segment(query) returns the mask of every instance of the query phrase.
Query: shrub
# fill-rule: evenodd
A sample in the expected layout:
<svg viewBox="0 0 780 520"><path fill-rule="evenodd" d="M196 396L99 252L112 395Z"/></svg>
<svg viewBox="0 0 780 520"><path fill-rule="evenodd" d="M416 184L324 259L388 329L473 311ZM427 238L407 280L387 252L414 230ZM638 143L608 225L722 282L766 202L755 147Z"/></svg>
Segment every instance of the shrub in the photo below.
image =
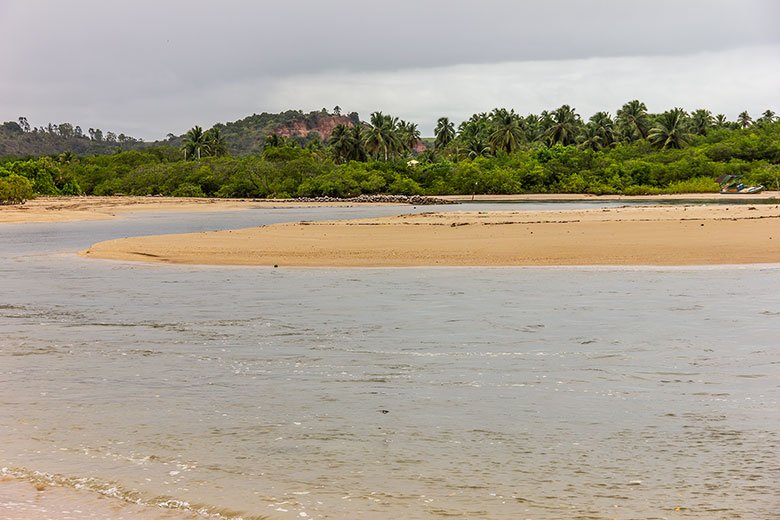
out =
<svg viewBox="0 0 780 520"><path fill-rule="evenodd" d="M691 179L670 183L663 191L666 193L699 193L718 192L720 188L718 184L710 177L696 177Z"/></svg>
<svg viewBox="0 0 780 520"><path fill-rule="evenodd" d="M28 179L22 176L16 174L12 174L6 177L0 178L0 204L23 204L33 196L33 189L32 185Z"/></svg>
<svg viewBox="0 0 780 520"><path fill-rule="evenodd" d="M204 193L200 186L192 184L187 183L183 183L178 186L171 194L171 196L176 197L205 197Z"/></svg>

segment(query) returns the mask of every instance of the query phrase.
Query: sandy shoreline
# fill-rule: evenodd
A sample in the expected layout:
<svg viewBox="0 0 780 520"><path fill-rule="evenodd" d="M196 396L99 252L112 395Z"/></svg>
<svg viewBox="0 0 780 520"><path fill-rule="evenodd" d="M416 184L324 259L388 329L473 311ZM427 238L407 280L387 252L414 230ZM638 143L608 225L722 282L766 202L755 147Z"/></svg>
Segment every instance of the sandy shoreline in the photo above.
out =
<svg viewBox="0 0 780 520"><path fill-rule="evenodd" d="M718 193L691 193L648 195L604 195L582 194L558 194L554 193L534 194L506 195L448 195L437 197L447 200L462 202L470 201L493 202L522 201L652 201L662 202L667 201L727 201L776 199L780 198L780 191L764 191L758 194L748 195L725 195Z"/></svg>
<svg viewBox="0 0 780 520"><path fill-rule="evenodd" d="M780 262L780 205L707 205L631 207L559 211L536 211L428 213L395 217L348 221L304 222L228 231L119 239L96 244L80 254L92 258L185 264L304 267L512 266L621 265L693 265L771 263Z"/></svg>
<svg viewBox="0 0 780 520"><path fill-rule="evenodd" d="M113 219L124 214L140 212L167 212L232 211L256 208L341 206L352 206L355 202L300 202L288 199L280 200L187 198L124 196L109 196L103 197L92 196L88 197L40 197L21 205L0 206L0 223L34 223ZM473 200L480 202L538 201L652 201L709 200L726 201L780 199L780 192L764 192L748 198L715 194L685 194L646 196L599 196L584 194L533 194L511 195L476 195ZM459 202L472 201L472 196L442 196L438 198Z"/></svg>
<svg viewBox="0 0 780 520"><path fill-rule="evenodd" d="M31 482L6 476L0 476L0 517L4 520L74 520L87 518L98 519L170 520L194 520L203 516L186 511L171 510L149 505L141 505L119 499L104 496L99 493L37 482Z"/></svg>
<svg viewBox="0 0 780 520"><path fill-rule="evenodd" d="M0 223L27 223L58 222L113 219L124 214L143 212L190 212L231 211L258 208L334 206L346 206L350 203L324 203L299 202L287 200L274 200L191 198L118 196L104 197L91 197L42 197L29 201L23 205L0 206Z"/></svg>

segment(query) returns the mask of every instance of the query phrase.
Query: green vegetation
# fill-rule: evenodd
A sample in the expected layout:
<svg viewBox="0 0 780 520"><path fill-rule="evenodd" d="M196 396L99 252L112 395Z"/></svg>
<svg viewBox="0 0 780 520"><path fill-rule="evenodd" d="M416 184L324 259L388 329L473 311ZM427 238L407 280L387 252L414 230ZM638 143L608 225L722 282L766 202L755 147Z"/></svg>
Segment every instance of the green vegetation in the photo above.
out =
<svg viewBox="0 0 780 520"><path fill-rule="evenodd" d="M298 116L284 123L283 132L266 134L251 154L229 155L235 124L219 125L205 131L196 125L175 146L160 146L105 155L80 156L70 153L20 160L0 160L0 179L6 184L26 179L35 194L154 195L236 197L352 196L381 193L446 195L451 194L575 193L638 195L683 192L717 192L716 177L724 174L743 175L745 182L780 190L780 123L770 110L754 121L746 112L732 123L701 108L690 115L678 107L661 114L648 114L644 103L635 100L623 105L614 118L605 112L597 112L585 123L572 107L565 105L553 111L524 117L504 108L472 116L456 129L446 116L438 120L432 148L422 144L417 126L376 111L367 123L360 123L354 113L347 117L339 114L287 112L284 117ZM288 135L293 127L303 131L316 127L321 129L311 135ZM320 130L329 138L322 143Z"/></svg>
<svg viewBox="0 0 780 520"><path fill-rule="evenodd" d="M126 150L141 148L151 146L138 139L109 131L104 134L100 128L90 128L85 133L80 126L67 123L54 124L50 123L46 126L32 127L26 117L19 117L18 121L11 121L0 124L0 157L22 157L46 155L51 155L67 152L78 154L106 154Z"/></svg>
<svg viewBox="0 0 780 520"><path fill-rule="evenodd" d="M0 179L0 204L23 204L33 196L33 189L32 185L27 178L16 174L12 174Z"/></svg>

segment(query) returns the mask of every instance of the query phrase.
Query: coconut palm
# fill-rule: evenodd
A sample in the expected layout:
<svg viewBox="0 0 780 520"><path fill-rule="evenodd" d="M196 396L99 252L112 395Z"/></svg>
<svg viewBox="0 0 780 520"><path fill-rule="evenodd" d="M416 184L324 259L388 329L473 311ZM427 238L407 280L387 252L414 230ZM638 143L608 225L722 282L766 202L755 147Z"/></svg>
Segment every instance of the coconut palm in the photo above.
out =
<svg viewBox="0 0 780 520"><path fill-rule="evenodd" d="M227 155L228 152L226 142L218 127L213 127L204 133L204 140L205 148L209 155L216 157Z"/></svg>
<svg viewBox="0 0 780 520"><path fill-rule="evenodd" d="M691 114L690 128L693 133L699 135L705 135L709 129L713 126L714 119L711 112L705 109L698 109Z"/></svg>
<svg viewBox="0 0 780 520"><path fill-rule="evenodd" d="M658 148L663 149L672 148L677 149L681 148L688 143L690 139L688 115L682 108L675 108L665 112L658 117L655 125L648 134L648 138L651 143Z"/></svg>
<svg viewBox="0 0 780 520"><path fill-rule="evenodd" d="M483 112L481 113L472 115L469 119L461 123L458 128L458 139L467 140L465 139L477 138L482 141L486 142L491 132L491 124L488 114Z"/></svg>
<svg viewBox="0 0 780 520"><path fill-rule="evenodd" d="M370 127L365 137L365 145L369 152L373 154L375 158L382 158L386 161L394 154L401 149L401 140L397 131L398 123L398 119L391 116L382 114L382 112L375 112L371 114L370 123Z"/></svg>
<svg viewBox="0 0 780 520"><path fill-rule="evenodd" d="M365 137L362 124L357 124L352 127L349 133L351 138L350 143L351 144L348 156L348 160L363 161L367 160L367 153L364 145Z"/></svg>
<svg viewBox="0 0 780 520"><path fill-rule="evenodd" d="M544 137L545 131L543 124L543 119L538 115L530 114L523 119L523 125L527 140L532 143L541 141Z"/></svg>
<svg viewBox="0 0 780 520"><path fill-rule="evenodd" d="M584 149L590 149L596 151L601 150L604 146L602 135L599 127L591 121L583 127L578 137L578 145Z"/></svg>
<svg viewBox="0 0 780 520"><path fill-rule="evenodd" d="M589 122L594 127L599 139L601 147L608 147L613 145L617 141L614 121L608 113L603 111L595 113L590 119Z"/></svg>
<svg viewBox="0 0 780 520"><path fill-rule="evenodd" d="M619 128L624 137L631 141L647 138L650 126L650 121L647 112L647 108L645 104L638 100L633 100L624 104L617 112L617 119Z"/></svg>
<svg viewBox="0 0 780 520"><path fill-rule="evenodd" d="M408 152L413 152L420 140L421 134L417 124L408 122L401 120L398 126L398 130L400 134L400 138L402 146Z"/></svg>
<svg viewBox="0 0 780 520"><path fill-rule="evenodd" d="M753 122L752 118L747 111L743 111L743 112L739 114L737 118L737 122L739 126L744 129L749 127Z"/></svg>
<svg viewBox="0 0 780 520"><path fill-rule="evenodd" d="M478 157L486 157L490 155L491 151L491 147L482 139L478 136L471 136L463 139L463 145L461 151L462 155L470 159L474 159Z"/></svg>
<svg viewBox="0 0 780 520"><path fill-rule="evenodd" d="M434 148L437 150L443 150L455 137L454 124L446 117L442 117L438 119L435 131L435 137Z"/></svg>
<svg viewBox="0 0 780 520"><path fill-rule="evenodd" d="M349 127L343 124L339 124L334 127L328 142L332 149L337 163L338 162L345 162L349 159L353 146L351 133Z"/></svg>
<svg viewBox="0 0 780 520"><path fill-rule="evenodd" d="M185 158L192 159L200 159L201 155L203 155L206 148L206 139L204 131L201 127L196 125L185 134L183 145L183 149L185 153Z"/></svg>
<svg viewBox="0 0 780 520"><path fill-rule="evenodd" d="M494 154L500 151L509 154L518 149L520 145L525 139L525 135L521 123L520 118L515 114L514 110L508 111L504 109L495 109L491 115L491 125L492 131L489 136L489 144Z"/></svg>
<svg viewBox="0 0 780 520"><path fill-rule="evenodd" d="M579 115L568 105L563 105L557 109L550 115L551 125L547 131L547 137L552 144L570 145L575 143L578 132L581 122Z"/></svg>
<svg viewBox="0 0 780 520"><path fill-rule="evenodd" d="M723 114L717 114L714 119L714 126L718 128L722 128L728 125L727 117Z"/></svg>
<svg viewBox="0 0 780 520"><path fill-rule="evenodd" d="M773 122L777 119L774 111L767 109L762 115L759 119L758 121L759 121L763 123L771 123Z"/></svg>

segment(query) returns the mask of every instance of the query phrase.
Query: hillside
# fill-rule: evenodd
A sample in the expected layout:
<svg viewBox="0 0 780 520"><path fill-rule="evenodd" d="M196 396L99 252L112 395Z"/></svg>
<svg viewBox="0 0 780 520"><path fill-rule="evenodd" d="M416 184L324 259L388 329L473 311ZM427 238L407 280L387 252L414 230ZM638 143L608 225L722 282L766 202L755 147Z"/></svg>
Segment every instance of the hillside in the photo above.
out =
<svg viewBox="0 0 780 520"><path fill-rule="evenodd" d="M0 157L18 158L60 154L68 151L76 155L105 155L130 150L138 150L151 147L166 146L181 148L185 135L168 134L166 138L150 142L109 132L104 135L102 131L90 129L89 135L81 131L80 127L67 123L31 128L20 118L23 125L11 121L0 124ZM299 110L290 110L276 114L264 112L235 121L215 124L225 141L229 155L244 156L262 151L267 137L272 134L292 140L303 146L314 140L327 141L336 126L342 124L350 127L362 123L356 111L343 116L337 106L332 113L324 109L307 113ZM427 144L421 140L414 149L417 154L433 146L431 142Z"/></svg>
<svg viewBox="0 0 780 520"><path fill-rule="evenodd" d="M105 136L101 130L90 129L89 134L84 134L79 126L75 126L69 123L64 123L57 125L50 124L46 127L30 128L24 118L20 118L25 126L11 121L0 124L0 157L22 157L48 155L55 155L68 152L78 155L99 155L110 154L122 151L140 149L151 146L141 140L107 131Z"/></svg>
<svg viewBox="0 0 780 520"><path fill-rule="evenodd" d="M215 124L226 141L228 150L231 155L246 155L261 151L267 136L273 134L292 139L303 145L315 138L325 142L329 138L334 128L340 124L351 126L360 122L359 115L355 112L346 115L341 115L339 110L335 113L330 113L324 110L305 113L299 110L291 110L276 114L267 113L255 114L233 122ZM173 137L169 136L168 140L159 144L164 144L177 147L181 145L184 135Z"/></svg>

